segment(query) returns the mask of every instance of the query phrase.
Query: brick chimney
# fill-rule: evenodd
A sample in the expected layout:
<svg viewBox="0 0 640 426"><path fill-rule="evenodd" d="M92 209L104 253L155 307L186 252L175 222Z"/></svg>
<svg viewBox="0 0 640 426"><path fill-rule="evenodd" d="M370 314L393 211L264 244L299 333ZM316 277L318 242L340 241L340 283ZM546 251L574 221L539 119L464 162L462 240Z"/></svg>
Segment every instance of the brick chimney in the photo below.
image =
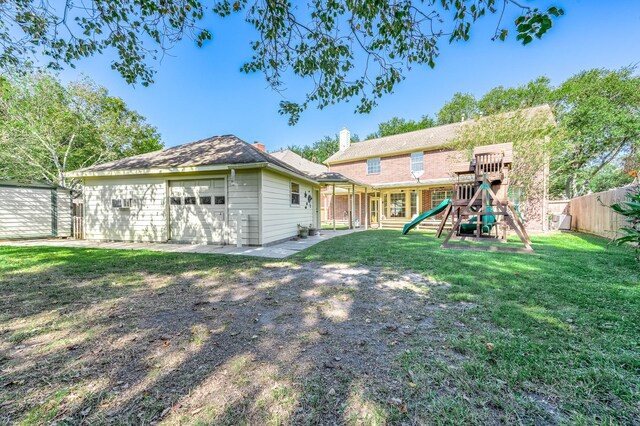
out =
<svg viewBox="0 0 640 426"><path fill-rule="evenodd" d="M339 137L339 151L342 151L346 149L350 146L350 133L345 126L340 132Z"/></svg>
<svg viewBox="0 0 640 426"><path fill-rule="evenodd" d="M266 151L265 145L258 142L259 141L255 141L251 144L255 147L260 150L264 152Z"/></svg>

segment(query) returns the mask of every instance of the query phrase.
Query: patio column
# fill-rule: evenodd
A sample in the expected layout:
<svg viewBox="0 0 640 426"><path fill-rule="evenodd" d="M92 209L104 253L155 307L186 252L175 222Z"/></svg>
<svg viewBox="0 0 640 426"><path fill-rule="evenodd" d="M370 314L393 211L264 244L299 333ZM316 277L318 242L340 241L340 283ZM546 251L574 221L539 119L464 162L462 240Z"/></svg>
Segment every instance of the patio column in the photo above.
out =
<svg viewBox="0 0 640 426"><path fill-rule="evenodd" d="M351 202L351 228L354 229L355 229L354 213L355 211L355 186L356 185L352 184L351 191L352 195Z"/></svg>
<svg viewBox="0 0 640 426"><path fill-rule="evenodd" d="M364 204L365 207L364 212L364 229L367 230L368 228L368 223L369 219L368 214L368 204L367 191L367 187L365 187L364 190L364 199L365 197Z"/></svg>
<svg viewBox="0 0 640 426"><path fill-rule="evenodd" d="M383 205L383 197L384 195L380 190L379 195L379 200L378 219L379 229L382 229L382 219L383 213L382 209ZM384 212L385 214L387 213L385 212Z"/></svg>
<svg viewBox="0 0 640 426"><path fill-rule="evenodd" d="M358 215L357 215L359 222L362 215L362 195L360 192L358 195ZM362 224L360 221L360 225L362 228Z"/></svg>
<svg viewBox="0 0 640 426"><path fill-rule="evenodd" d="M350 189L351 188L347 187L347 211L348 215L347 220L347 225L349 229L352 229L352 224L351 217L352 219L351 212L351 198Z"/></svg>
<svg viewBox="0 0 640 426"><path fill-rule="evenodd" d="M335 197L335 183L333 183L332 188L332 211L333 229L334 233L336 230L336 220L335 216L336 216Z"/></svg>

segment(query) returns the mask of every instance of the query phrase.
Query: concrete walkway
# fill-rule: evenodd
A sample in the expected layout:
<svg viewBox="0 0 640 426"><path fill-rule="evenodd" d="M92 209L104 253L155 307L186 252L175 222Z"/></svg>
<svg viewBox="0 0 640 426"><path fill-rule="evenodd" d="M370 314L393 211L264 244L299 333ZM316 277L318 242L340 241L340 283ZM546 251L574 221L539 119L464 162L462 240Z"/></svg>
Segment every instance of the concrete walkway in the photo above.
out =
<svg viewBox="0 0 640 426"><path fill-rule="evenodd" d="M201 244L148 243L128 242L107 242L66 239L45 239L0 241L1 246L31 247L38 246L107 249L132 250L145 250L167 252L213 254L241 255L258 257L284 259L318 243L337 236L349 234L361 230L322 230L319 235L302 239L296 239L287 241L270 246L262 247L250 247L220 246Z"/></svg>

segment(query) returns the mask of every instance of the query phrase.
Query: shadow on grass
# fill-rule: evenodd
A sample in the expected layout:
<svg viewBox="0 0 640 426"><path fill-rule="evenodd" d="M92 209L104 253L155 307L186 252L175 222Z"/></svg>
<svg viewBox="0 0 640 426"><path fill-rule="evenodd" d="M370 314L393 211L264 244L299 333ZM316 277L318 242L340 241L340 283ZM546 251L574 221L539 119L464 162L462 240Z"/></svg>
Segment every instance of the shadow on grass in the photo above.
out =
<svg viewBox="0 0 640 426"><path fill-rule="evenodd" d="M1 311L0 359L5 386L0 391L1 422L41 424L64 420L68 423L213 423L217 424L442 423L454 418L459 422L481 424L518 421L536 423L597 419L624 422L635 417L633 371L637 367L638 271L622 250L598 250L603 241L588 237L562 242L563 236L534 238L536 256L439 250L440 241L420 232L399 239L394 231L369 231L327 240L285 262L227 256L104 250L0 247ZM496 350L484 349L490 341Z"/></svg>

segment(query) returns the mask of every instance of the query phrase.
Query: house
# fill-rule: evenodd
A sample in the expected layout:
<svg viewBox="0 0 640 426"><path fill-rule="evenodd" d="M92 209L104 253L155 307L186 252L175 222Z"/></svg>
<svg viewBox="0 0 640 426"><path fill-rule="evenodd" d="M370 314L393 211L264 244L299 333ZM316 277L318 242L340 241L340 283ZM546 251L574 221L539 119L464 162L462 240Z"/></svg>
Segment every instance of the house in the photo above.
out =
<svg viewBox="0 0 640 426"><path fill-rule="evenodd" d="M71 190L44 182L27 180L0 180L0 239L42 238L47 237L70 237L72 230L72 204Z"/></svg>
<svg viewBox="0 0 640 426"><path fill-rule="evenodd" d="M450 196L455 185L460 178L459 167L469 167L468 153L454 151L450 146L462 128L475 123L471 120L351 144L349 130L343 129L340 133L339 151L325 161L328 171L361 183L337 192L332 188L323 190L322 211L322 221L328 223L334 221L367 227L400 228L414 217L433 208ZM508 196L519 208L523 215L526 228L530 230L545 230L547 226L548 193L548 170L544 166L535 171L532 180L538 184L524 196L523 188L511 186ZM547 105L523 110L518 119L528 119L537 115L553 122L553 114ZM476 148L474 154L504 150L504 146L492 145ZM435 227L439 221L437 217L420 225L424 228ZM509 168L516 153L512 153L510 147L506 158Z"/></svg>
<svg viewBox="0 0 640 426"><path fill-rule="evenodd" d="M258 143L250 144L232 135L223 135L90 167L72 172L68 176L83 179L84 239L97 240L206 243L210 244L267 245L296 236L298 232L298 224L319 226L319 199L320 183L309 174L265 152L264 146Z"/></svg>
<svg viewBox="0 0 640 426"><path fill-rule="evenodd" d="M407 221L449 197L454 185L465 173L460 173L459 166L470 167L464 153L454 151L448 146L464 122L351 144L348 130L340 131L340 149L326 161L326 165L313 163L288 150L269 154L261 143L250 144L232 135L217 136L186 144L90 167L72 172L67 176L82 179L84 212L84 238L91 240L201 243L263 246L289 239L298 235L298 225L319 227L322 221L332 223L341 222L364 227L402 227ZM529 229L543 229L546 223L546 183L543 192L528 194L526 206L526 224ZM509 167L514 155L504 145L475 148L480 153L500 149ZM547 182L546 170L540 170L539 182ZM520 193L516 191L509 197L518 197Z"/></svg>

